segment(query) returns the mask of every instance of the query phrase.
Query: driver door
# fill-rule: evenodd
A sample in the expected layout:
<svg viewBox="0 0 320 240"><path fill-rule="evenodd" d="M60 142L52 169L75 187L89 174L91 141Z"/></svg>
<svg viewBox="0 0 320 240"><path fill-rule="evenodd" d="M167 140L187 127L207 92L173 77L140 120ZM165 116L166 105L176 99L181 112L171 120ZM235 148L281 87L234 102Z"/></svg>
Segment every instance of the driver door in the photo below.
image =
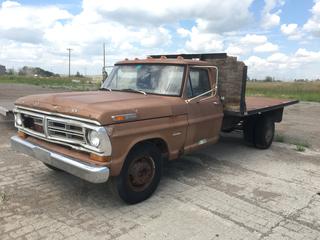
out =
<svg viewBox="0 0 320 240"><path fill-rule="evenodd" d="M189 70L189 74L186 86L186 94L187 100L186 100L188 116L188 127L185 148L186 152L210 143L214 143L218 140L223 117L223 111L222 104L214 89L216 83L212 69L197 67L191 67Z"/></svg>

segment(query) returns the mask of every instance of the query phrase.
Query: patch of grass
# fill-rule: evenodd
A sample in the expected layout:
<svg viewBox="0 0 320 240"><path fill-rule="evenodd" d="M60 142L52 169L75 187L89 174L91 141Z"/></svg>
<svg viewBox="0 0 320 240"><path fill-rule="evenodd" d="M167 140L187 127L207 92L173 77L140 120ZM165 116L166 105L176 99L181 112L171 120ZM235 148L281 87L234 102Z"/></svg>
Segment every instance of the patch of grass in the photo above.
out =
<svg viewBox="0 0 320 240"><path fill-rule="evenodd" d="M7 201L8 198L7 197L5 193L6 192L1 192L0 195L0 204L5 203L3 202Z"/></svg>
<svg viewBox="0 0 320 240"><path fill-rule="evenodd" d="M11 76L3 75L5 76L0 76L0 84L2 83L17 84L27 84L45 87L56 88L60 88L72 90L78 90L82 91L87 90L94 90L99 88L101 83L92 81L92 79L88 78L79 78L71 77L70 79L66 77L33 77L13 75ZM72 80L76 80L77 81L72 81Z"/></svg>
<svg viewBox="0 0 320 240"><path fill-rule="evenodd" d="M278 142L291 144L296 146L296 150L300 152L303 152L307 149L305 148L310 148L310 144L306 141L298 139L288 138L290 137L285 137L284 135L280 134L276 134L273 141Z"/></svg>
<svg viewBox="0 0 320 240"><path fill-rule="evenodd" d="M246 95L249 96L262 96L278 98L295 99L302 101L320 102L320 81L316 81L312 82L247 82Z"/></svg>
<svg viewBox="0 0 320 240"><path fill-rule="evenodd" d="M305 152L306 148L304 146L297 144L296 147L296 151L303 152Z"/></svg>
<svg viewBox="0 0 320 240"><path fill-rule="evenodd" d="M300 146L304 148L310 148L310 144L309 143L305 141L294 140L290 143L297 145L295 146Z"/></svg>
<svg viewBox="0 0 320 240"><path fill-rule="evenodd" d="M285 141L285 140L284 136L280 134L276 134L274 140L274 141L284 143Z"/></svg>

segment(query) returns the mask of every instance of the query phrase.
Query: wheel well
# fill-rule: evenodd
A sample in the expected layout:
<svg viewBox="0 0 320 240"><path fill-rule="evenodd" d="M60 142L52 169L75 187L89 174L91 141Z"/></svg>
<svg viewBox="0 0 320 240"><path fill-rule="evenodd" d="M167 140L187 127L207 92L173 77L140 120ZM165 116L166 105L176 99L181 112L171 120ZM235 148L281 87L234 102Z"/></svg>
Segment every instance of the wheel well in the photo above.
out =
<svg viewBox="0 0 320 240"><path fill-rule="evenodd" d="M274 122L280 122L282 121L283 113L283 108L278 108L280 109L271 110L273 111L264 112L260 114L258 114L247 116L242 119L245 121L253 120L255 121L259 118L269 118Z"/></svg>
<svg viewBox="0 0 320 240"><path fill-rule="evenodd" d="M264 115L272 119L273 122L280 122L282 121L283 113L283 109L285 108L279 108L281 109L277 109L269 112Z"/></svg>
<svg viewBox="0 0 320 240"><path fill-rule="evenodd" d="M160 138L154 138L150 139L146 139L136 143L131 149L130 151L135 148L146 143L151 143L155 145L160 151L162 154L163 159L167 159L169 156L169 151L167 143L162 139Z"/></svg>

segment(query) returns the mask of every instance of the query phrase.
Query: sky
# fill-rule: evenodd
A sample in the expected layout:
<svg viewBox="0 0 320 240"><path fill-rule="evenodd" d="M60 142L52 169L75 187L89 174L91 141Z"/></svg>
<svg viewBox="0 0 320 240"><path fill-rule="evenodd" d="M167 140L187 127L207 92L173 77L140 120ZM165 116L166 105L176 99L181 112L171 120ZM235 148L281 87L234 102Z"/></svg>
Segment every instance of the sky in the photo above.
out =
<svg viewBox="0 0 320 240"><path fill-rule="evenodd" d="M248 66L248 74L250 78L264 79L267 75L286 81L303 78L320 79L320 0L196 0L163 0L159 1L153 0L60 0L56 1L50 0L38 1L34 0L0 1L0 64L10 68L18 69L24 66L40 67L57 73L64 74L68 73L68 53L67 48L71 48L71 71L74 75L77 71L86 75L97 75L101 73L102 65L102 44L106 43L107 59L107 64L112 65L117 61L127 58L142 58L151 54L186 53L216 53L225 52L232 56L236 56Z"/></svg>

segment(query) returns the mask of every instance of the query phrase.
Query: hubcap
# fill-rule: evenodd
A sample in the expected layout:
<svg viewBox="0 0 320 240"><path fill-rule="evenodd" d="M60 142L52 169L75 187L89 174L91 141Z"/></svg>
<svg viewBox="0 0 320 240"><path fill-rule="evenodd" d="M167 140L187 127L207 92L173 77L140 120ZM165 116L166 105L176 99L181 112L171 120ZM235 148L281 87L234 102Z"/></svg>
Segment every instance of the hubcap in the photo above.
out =
<svg viewBox="0 0 320 240"><path fill-rule="evenodd" d="M145 157L138 158L132 161L129 168L128 173L128 184L130 188L134 191L139 192L144 190L149 186L152 181L154 177L155 171L155 166L153 158L150 156L143 156Z"/></svg>

